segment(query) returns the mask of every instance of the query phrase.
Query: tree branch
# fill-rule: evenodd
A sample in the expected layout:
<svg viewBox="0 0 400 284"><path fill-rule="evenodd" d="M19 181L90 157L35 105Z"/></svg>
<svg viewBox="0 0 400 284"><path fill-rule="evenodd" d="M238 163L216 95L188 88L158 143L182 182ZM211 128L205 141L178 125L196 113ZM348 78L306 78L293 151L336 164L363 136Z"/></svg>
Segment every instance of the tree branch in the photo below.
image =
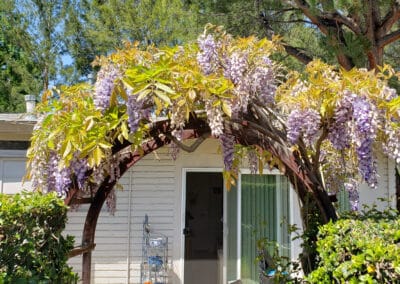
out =
<svg viewBox="0 0 400 284"><path fill-rule="evenodd" d="M197 138L193 144L189 146L184 144L175 137L168 133L167 135L166 133L167 138L168 138L175 143L178 147L186 152L191 153L195 151L206 139L206 138L210 136L210 133L206 133L202 134L199 138Z"/></svg>
<svg viewBox="0 0 400 284"><path fill-rule="evenodd" d="M378 40L378 47L381 48L382 48L387 45L399 39L400 39L400 29L397 30L391 33L384 36Z"/></svg>
<svg viewBox="0 0 400 284"><path fill-rule="evenodd" d="M306 65L314 59L306 54L305 55L305 51L300 49L296 47L291 46L285 43L283 43L283 46L285 50L287 53L288 54L292 56L301 62Z"/></svg>
<svg viewBox="0 0 400 284"><path fill-rule="evenodd" d="M283 42L283 46L286 52L291 56L292 56L301 62L306 65L313 60L312 59L312 58L305 54L305 51L300 49L296 47L291 46ZM268 19L266 14L261 12L260 17L262 21L263 26L268 36L272 30L272 28L269 23L269 19ZM270 35L269 38L271 37Z"/></svg>
<svg viewBox="0 0 400 284"><path fill-rule="evenodd" d="M347 27L353 32L358 35L362 34L361 28L359 26L356 21L354 21L351 17L347 17L337 11L330 13L321 13L320 18L332 21L343 25Z"/></svg>
<svg viewBox="0 0 400 284"><path fill-rule="evenodd" d="M307 17L316 25L323 34L327 36L331 43L330 43L333 47L337 48L336 56L339 63L342 67L348 70L354 67L354 64L351 58L343 51L343 47L346 43L343 38L342 23L335 21L335 20L323 18L321 13L317 14L319 15L314 14L306 0L292 0L295 4L303 13Z"/></svg>
<svg viewBox="0 0 400 284"><path fill-rule="evenodd" d="M329 31L327 26L321 22L320 17L319 17L312 12L308 3L304 0L294 0L294 2L298 8L302 11L304 15L310 19L321 31L323 34L328 35Z"/></svg>
<svg viewBox="0 0 400 284"><path fill-rule="evenodd" d="M379 33L386 34L392 27L400 18L400 5L397 1L393 1L393 3L390 10L388 12L383 19L382 22L379 27Z"/></svg>
<svg viewBox="0 0 400 284"><path fill-rule="evenodd" d="M271 20L271 22L276 23L288 23L286 24L293 23L303 23L311 25L315 24L310 21L298 19L294 19L296 20Z"/></svg>

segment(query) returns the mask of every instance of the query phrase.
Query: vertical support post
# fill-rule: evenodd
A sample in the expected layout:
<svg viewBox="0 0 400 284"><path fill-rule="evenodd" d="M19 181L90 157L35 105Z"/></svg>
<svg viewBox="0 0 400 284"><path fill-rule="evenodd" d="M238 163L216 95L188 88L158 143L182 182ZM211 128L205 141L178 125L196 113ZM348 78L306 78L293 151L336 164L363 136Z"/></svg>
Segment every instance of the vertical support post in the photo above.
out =
<svg viewBox="0 0 400 284"><path fill-rule="evenodd" d="M91 260L92 252L91 250L89 251L84 253L82 257L82 283L85 284L90 284L91 280Z"/></svg>
<svg viewBox="0 0 400 284"><path fill-rule="evenodd" d="M83 247L92 245L94 243L96 227L99 215L102 207L109 193L115 184L115 181L111 183L108 183L109 179L107 178L102 184L98 190L89 208L86 218L83 232L82 241L82 245ZM91 284L91 269L92 251L90 250L84 253L82 257L82 284Z"/></svg>

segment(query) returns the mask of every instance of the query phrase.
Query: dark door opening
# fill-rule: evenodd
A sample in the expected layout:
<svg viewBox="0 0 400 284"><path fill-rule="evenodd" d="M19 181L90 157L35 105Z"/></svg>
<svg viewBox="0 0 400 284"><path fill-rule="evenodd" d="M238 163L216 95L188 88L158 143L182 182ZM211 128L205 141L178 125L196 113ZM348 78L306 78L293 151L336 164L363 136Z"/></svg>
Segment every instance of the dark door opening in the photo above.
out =
<svg viewBox="0 0 400 284"><path fill-rule="evenodd" d="M208 172L188 172L186 175L186 200L185 227L184 231L185 237L184 283L189 284L205 283L214 284L222 283L223 239L223 180L222 173Z"/></svg>

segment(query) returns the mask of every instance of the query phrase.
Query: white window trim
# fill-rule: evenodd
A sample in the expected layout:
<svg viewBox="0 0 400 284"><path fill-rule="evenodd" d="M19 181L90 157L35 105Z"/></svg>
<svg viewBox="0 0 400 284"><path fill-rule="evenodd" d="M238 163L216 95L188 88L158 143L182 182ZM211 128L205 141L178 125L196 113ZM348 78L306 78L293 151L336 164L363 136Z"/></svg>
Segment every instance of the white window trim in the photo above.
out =
<svg viewBox="0 0 400 284"><path fill-rule="evenodd" d="M26 159L27 151L25 150L0 150L0 159L3 158L22 158Z"/></svg>

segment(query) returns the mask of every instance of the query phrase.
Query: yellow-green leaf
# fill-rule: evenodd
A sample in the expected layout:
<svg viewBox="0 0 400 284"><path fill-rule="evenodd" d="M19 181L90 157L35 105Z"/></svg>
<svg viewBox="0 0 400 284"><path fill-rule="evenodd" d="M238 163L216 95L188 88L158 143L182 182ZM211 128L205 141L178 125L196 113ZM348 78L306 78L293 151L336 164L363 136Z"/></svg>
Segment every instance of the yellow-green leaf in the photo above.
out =
<svg viewBox="0 0 400 284"><path fill-rule="evenodd" d="M215 100L212 105L214 107L220 106L221 105L221 101L219 100Z"/></svg>
<svg viewBox="0 0 400 284"><path fill-rule="evenodd" d="M62 153L62 157L65 158L70 154L72 147L71 141L69 139L65 145L64 143L65 147Z"/></svg>
<svg viewBox="0 0 400 284"><path fill-rule="evenodd" d="M188 93L188 96L191 101L194 101L196 98L196 92L192 89L190 89Z"/></svg>
<svg viewBox="0 0 400 284"><path fill-rule="evenodd" d="M171 104L171 101L169 97L164 93L158 90L155 90L154 92L156 95L158 97L166 103L169 104Z"/></svg>
<svg viewBox="0 0 400 284"><path fill-rule="evenodd" d="M129 132L126 122L122 123L121 124L121 133L124 139L128 139L129 135Z"/></svg>
<svg viewBox="0 0 400 284"><path fill-rule="evenodd" d="M222 109L225 114L230 117L231 117L232 113L231 107L227 102L223 101L222 104Z"/></svg>
<svg viewBox="0 0 400 284"><path fill-rule="evenodd" d="M103 152L99 146L98 146L94 149L93 154L94 161L96 166L100 165L101 162L103 157L104 157L104 153Z"/></svg>
<svg viewBox="0 0 400 284"><path fill-rule="evenodd" d="M81 151L82 154L85 155L89 152L93 150L92 149L96 146L96 142L94 141L92 141L88 143Z"/></svg>
<svg viewBox="0 0 400 284"><path fill-rule="evenodd" d="M106 149L111 149L112 146L113 145L107 142L99 142L98 144L101 148Z"/></svg>
<svg viewBox="0 0 400 284"><path fill-rule="evenodd" d="M183 100L178 101L178 106L182 106L186 104L186 100L185 99L181 99Z"/></svg>
<svg viewBox="0 0 400 284"><path fill-rule="evenodd" d="M143 99L153 91L150 89L144 89L143 91L139 92L137 99L139 101Z"/></svg>
<svg viewBox="0 0 400 284"><path fill-rule="evenodd" d="M154 97L153 99L156 106L156 115L159 115L161 112L163 108L162 104L159 98L158 97Z"/></svg>
<svg viewBox="0 0 400 284"><path fill-rule="evenodd" d="M156 81L155 85L157 88L169 94L175 94L176 92L168 86L164 84L157 82Z"/></svg>

